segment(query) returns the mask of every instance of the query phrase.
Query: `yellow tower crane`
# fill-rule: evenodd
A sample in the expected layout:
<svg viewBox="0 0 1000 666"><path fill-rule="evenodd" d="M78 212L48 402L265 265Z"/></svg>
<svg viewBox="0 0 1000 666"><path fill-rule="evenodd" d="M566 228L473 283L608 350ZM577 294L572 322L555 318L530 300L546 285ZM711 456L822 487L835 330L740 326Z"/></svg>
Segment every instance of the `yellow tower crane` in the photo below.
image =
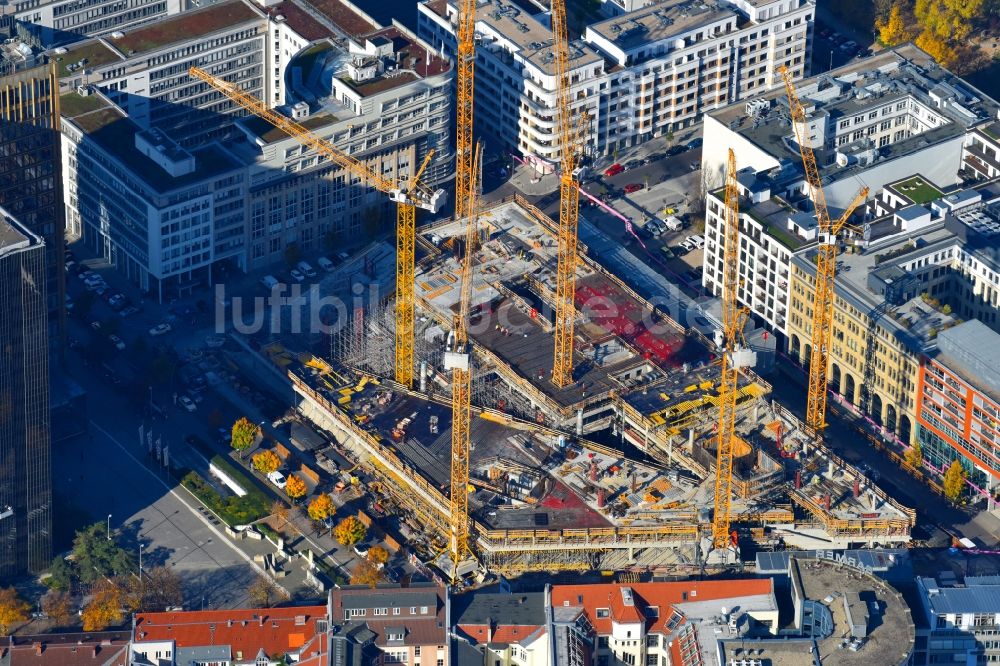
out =
<svg viewBox="0 0 1000 666"><path fill-rule="evenodd" d="M866 199L869 191L867 187L863 188L836 222L832 222L829 215L819 171L807 131L806 111L797 97L789 70L783 66L779 70L783 78L789 102L792 122L817 220L818 234L817 265L811 324L811 348L809 364L806 423L818 431L826 426L826 415L829 350L832 328L838 235L851 215Z"/></svg>
<svg viewBox="0 0 1000 666"><path fill-rule="evenodd" d="M318 152L380 192L386 193L397 205L397 232L395 380L408 387L413 385L414 363L414 302L415 228L416 208L437 212L445 201L445 193L442 189L432 190L419 181L434 153L429 151L416 173L404 184L389 180L365 163L344 152L328 141L321 138L300 124L271 109L254 97L240 90L237 86L193 66L189 71L189 75L206 83L249 112L267 121L305 146Z"/></svg>
<svg viewBox="0 0 1000 666"><path fill-rule="evenodd" d="M730 507L732 491L732 473L735 442L736 407L739 371L741 367L750 367L754 361L754 353L742 347L742 330L749 312L738 305L739 265L739 188L737 180L735 152L729 149L725 186L725 219L723 253L722 316L721 365L720 394L718 407L716 479L712 534L713 548L726 550L730 541Z"/></svg>
<svg viewBox="0 0 1000 666"><path fill-rule="evenodd" d="M560 202L558 239L554 342L553 383L561 388L572 384L574 340L575 300L575 278L577 251L579 203L579 184L575 174L579 133L571 112L571 83L568 76L569 50L565 0L552 0L551 5L557 84L557 121L561 150Z"/></svg>
<svg viewBox="0 0 1000 666"><path fill-rule="evenodd" d="M444 368L452 371L452 454L450 484L450 555L452 562L452 582L458 580L460 563L471 555L469 540L470 529L468 510L469 461L471 444L471 357L467 328L474 252L478 162L473 142L476 0L460 0L458 8L456 102L456 169L455 220L466 223L464 254L462 261L460 307L445 355Z"/></svg>

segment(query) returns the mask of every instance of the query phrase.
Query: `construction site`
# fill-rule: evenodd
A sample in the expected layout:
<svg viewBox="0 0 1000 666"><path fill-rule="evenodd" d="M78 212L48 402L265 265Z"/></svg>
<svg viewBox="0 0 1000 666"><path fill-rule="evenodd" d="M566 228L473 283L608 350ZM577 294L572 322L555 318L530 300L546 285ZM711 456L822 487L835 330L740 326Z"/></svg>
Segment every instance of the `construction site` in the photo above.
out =
<svg viewBox="0 0 1000 666"><path fill-rule="evenodd" d="M484 210L476 239L469 335L473 346L471 444L468 493L472 548L484 570L512 574L539 569L690 571L737 562L737 548L843 548L907 543L915 513L895 502L856 469L827 450L810 429L769 399L770 385L748 369L739 374L732 474L733 545L721 555L710 539L714 497L720 370L716 345L694 331L684 331L580 251L577 267L578 289L574 384L561 390L550 381L555 232L551 222L525 202L511 199ZM443 368L449 323L457 307L462 226L447 220L418 230L416 382L412 390L392 380L394 302L358 310L330 342L327 359L272 344L262 350L289 378L301 400L300 411L354 453L373 479L382 503L408 516L409 541L447 572L452 409L449 376Z"/></svg>

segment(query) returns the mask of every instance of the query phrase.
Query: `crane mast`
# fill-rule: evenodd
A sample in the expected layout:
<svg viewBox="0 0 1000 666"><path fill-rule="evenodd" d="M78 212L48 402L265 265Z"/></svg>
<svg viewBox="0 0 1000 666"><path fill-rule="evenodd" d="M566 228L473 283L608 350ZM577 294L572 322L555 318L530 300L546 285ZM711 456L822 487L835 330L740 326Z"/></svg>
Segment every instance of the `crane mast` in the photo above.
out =
<svg viewBox="0 0 1000 666"><path fill-rule="evenodd" d="M779 70L782 75L789 102L791 118L817 220L818 232L817 265L811 325L811 348L809 364L806 418L806 423L818 431L826 426L826 418L829 346L832 332L838 235L855 209L865 200L869 191L867 187L863 188L836 222L831 221L815 156L806 136L806 115L793 86L791 73L784 66Z"/></svg>
<svg viewBox="0 0 1000 666"><path fill-rule="evenodd" d="M188 74L206 83L246 110L270 123L303 145L327 157L331 161L385 194L397 204L397 244L395 380L409 387L413 384L415 220L417 207L436 212L444 201L444 190L432 190L419 181L435 151L429 151L418 170L405 185L389 180L366 164L346 153L293 120L271 109L259 100L241 90L237 86L196 67L191 67Z"/></svg>
<svg viewBox="0 0 1000 666"><path fill-rule="evenodd" d="M713 548L726 549L730 538L730 508L732 489L732 475L739 368L751 364L753 353L741 348L740 342L747 311L738 306L739 263L739 191L737 179L735 152L730 148L728 155L725 188L725 217L723 252L722 309L722 340L720 393L718 410L716 478L712 534Z"/></svg>
<svg viewBox="0 0 1000 666"><path fill-rule="evenodd" d="M452 371L452 454L450 484L450 555L452 562L452 581L457 581L459 563L471 555L469 539L468 493L471 428L471 365L467 326L471 291L473 250L475 239L476 187L477 160L472 138L474 93L476 0L460 0L458 7L457 44L456 115L456 173L455 220L466 224L461 276L460 306L445 359L445 369Z"/></svg>
<svg viewBox="0 0 1000 666"><path fill-rule="evenodd" d="M567 74L569 58L568 35L565 0L552 0L551 5L557 84L557 121L561 150L560 202L558 236L554 344L554 356L552 380L555 385L562 388L572 384L574 339L575 301L575 275L577 252L579 204L579 184L575 178L577 139L579 133L575 131L571 110L571 83Z"/></svg>

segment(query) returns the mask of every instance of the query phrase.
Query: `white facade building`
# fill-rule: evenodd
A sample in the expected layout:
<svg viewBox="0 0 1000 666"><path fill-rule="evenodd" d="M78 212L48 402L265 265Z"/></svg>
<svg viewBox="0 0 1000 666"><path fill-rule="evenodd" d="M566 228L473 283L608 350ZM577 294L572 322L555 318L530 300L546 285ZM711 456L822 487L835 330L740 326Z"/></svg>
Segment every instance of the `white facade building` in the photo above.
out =
<svg viewBox="0 0 1000 666"><path fill-rule="evenodd" d="M660 1L622 16L588 25L581 40L571 43L569 68L575 117L588 113L590 131L585 133L585 152L604 156L697 123L705 112L782 84L777 69L786 64L797 80L807 73L815 3L796 0L765 2L710 0L703 2ZM477 125L496 139L502 148L517 150L529 161L538 161L548 170L558 160L560 148L555 120L555 59L547 15L532 15L503 0L478 3L476 31L480 37L476 75ZM435 47L454 54L457 8L447 0L427 0L418 6L418 31Z"/></svg>
<svg viewBox="0 0 1000 666"><path fill-rule="evenodd" d="M113 32L132 29L181 12L185 8L182 0L17 0L13 4L16 19L30 25L30 29L42 45L47 47L78 40L80 36L95 37L107 35Z"/></svg>

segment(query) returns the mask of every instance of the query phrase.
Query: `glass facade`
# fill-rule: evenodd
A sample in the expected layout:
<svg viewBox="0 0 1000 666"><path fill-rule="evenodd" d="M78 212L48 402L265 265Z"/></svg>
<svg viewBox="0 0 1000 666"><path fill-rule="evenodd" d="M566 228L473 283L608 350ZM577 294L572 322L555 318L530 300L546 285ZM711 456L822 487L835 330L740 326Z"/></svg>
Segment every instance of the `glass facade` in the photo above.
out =
<svg viewBox="0 0 1000 666"><path fill-rule="evenodd" d="M0 579L43 570L49 565L51 556L51 466L48 350L48 320L46 303L45 248L41 239L0 210Z"/></svg>
<svg viewBox="0 0 1000 666"><path fill-rule="evenodd" d="M64 218L61 173L58 81L53 63L18 70L0 76L0 206L27 228L44 239L46 250L48 309L59 314L52 322L58 327L60 337L65 329L64 309L65 291L64 251Z"/></svg>

